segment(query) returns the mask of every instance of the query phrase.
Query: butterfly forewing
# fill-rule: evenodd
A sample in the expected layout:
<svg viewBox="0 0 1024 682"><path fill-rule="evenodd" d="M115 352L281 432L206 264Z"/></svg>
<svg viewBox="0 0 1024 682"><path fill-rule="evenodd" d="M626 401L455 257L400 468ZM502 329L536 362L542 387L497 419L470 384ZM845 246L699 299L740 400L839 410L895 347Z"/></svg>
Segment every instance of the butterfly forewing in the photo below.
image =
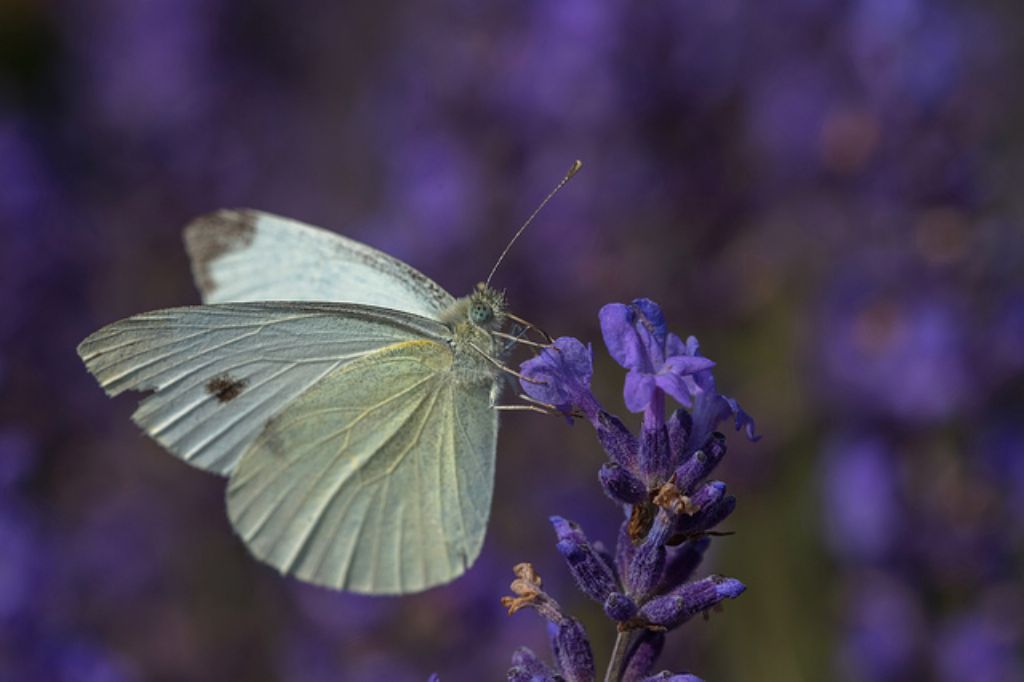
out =
<svg viewBox="0 0 1024 682"><path fill-rule="evenodd" d="M245 454L229 480L228 515L253 554L281 571L320 585L373 594L413 592L448 581L464 572L480 553L489 511L493 480L497 417L488 400L494 381L461 382L452 371L454 356L447 344L421 340L394 344L332 371L273 420Z"/></svg>
<svg viewBox="0 0 1024 682"><path fill-rule="evenodd" d="M127 318L100 329L81 343L77 351L110 396L127 390L152 391L132 416L135 422L172 453L199 468L222 474L229 474L244 451L273 416L332 371L382 347L411 339L442 338L449 330L437 322L401 312L353 305L321 303L241 303L162 310Z"/></svg>
<svg viewBox="0 0 1024 682"><path fill-rule="evenodd" d="M222 210L199 218L186 228L185 240L196 282L206 303L253 301L323 301L346 302L387 307L435 319L455 301L445 290L411 266L369 246L328 231L278 216L253 210Z"/></svg>
<svg viewBox="0 0 1024 682"><path fill-rule="evenodd" d="M79 345L79 354L110 396L128 390L149 391L132 418L168 450L197 467L228 476L229 519L254 555L283 572L316 584L371 594L413 593L451 580L464 572L481 551L493 489L497 412L491 407L500 389L495 346L489 325L503 306L501 295L485 287L458 302L433 281L395 258L339 235L270 214L247 210L218 212L200 218L187 228L185 238L196 282L207 305L158 311L128 318L102 328ZM469 317L481 305L490 316Z"/></svg>

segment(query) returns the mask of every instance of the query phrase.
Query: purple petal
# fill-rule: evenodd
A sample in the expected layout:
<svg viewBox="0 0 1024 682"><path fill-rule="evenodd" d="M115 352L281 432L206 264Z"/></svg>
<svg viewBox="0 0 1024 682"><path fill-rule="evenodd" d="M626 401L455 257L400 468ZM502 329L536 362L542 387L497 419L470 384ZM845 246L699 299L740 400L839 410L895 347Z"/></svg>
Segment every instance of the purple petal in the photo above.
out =
<svg viewBox="0 0 1024 682"><path fill-rule="evenodd" d="M538 356L521 363L520 373L532 381L519 380L524 393L534 399L554 405L567 412L573 406L592 401L593 397L589 390L592 373L592 349L576 339L569 337L561 337L555 341L552 348L545 349Z"/></svg>
<svg viewBox="0 0 1024 682"><path fill-rule="evenodd" d="M691 356L695 354L689 352L687 345L676 335L671 333L667 335L665 347L668 356L685 355Z"/></svg>
<svg viewBox="0 0 1024 682"><path fill-rule="evenodd" d="M651 375L642 373L631 369L626 378L624 388L624 396L627 409L632 412L637 413L644 411L653 399L656 386L655 378Z"/></svg>
<svg viewBox="0 0 1024 682"><path fill-rule="evenodd" d="M719 396L728 407L730 411L735 417L735 422L736 430L744 429L749 441L756 442L762 437L755 432L756 427L754 419L740 407L736 400L726 396Z"/></svg>
<svg viewBox="0 0 1024 682"><path fill-rule="evenodd" d="M672 373L659 373L655 378L655 382L658 387L685 407L691 407L691 390L695 387L691 378L687 376L682 376Z"/></svg>
<svg viewBox="0 0 1024 682"><path fill-rule="evenodd" d="M618 303L612 303L602 307L599 313L599 319L603 337L610 355L624 368L631 369L639 367L643 353L641 345L632 324L634 316L628 306Z"/></svg>
<svg viewBox="0 0 1024 682"><path fill-rule="evenodd" d="M670 371L681 376L695 374L715 366L715 363L710 359L700 356L678 355L673 355L665 360L664 367Z"/></svg>
<svg viewBox="0 0 1024 682"><path fill-rule="evenodd" d="M664 362L666 355L666 343L667 329L663 314L659 306L648 299L635 299L629 307L633 329L640 345L641 353L639 360L644 364L639 366L652 372L658 371Z"/></svg>
<svg viewBox="0 0 1024 682"><path fill-rule="evenodd" d="M697 387L704 392L711 393L715 393L715 383L713 375L708 368L694 373L694 380ZM698 340L693 336L689 336L685 343L685 351L681 353L671 352L672 357L681 355L698 358L703 358L700 352L700 348Z"/></svg>
<svg viewBox="0 0 1024 682"><path fill-rule="evenodd" d="M675 351L684 350L677 336L669 339L663 314L659 306L648 299L636 299L629 305L616 303L607 305L602 308L599 316L603 335L610 354L622 367L653 374L660 370L666 359L666 345L670 340Z"/></svg>
<svg viewBox="0 0 1024 682"><path fill-rule="evenodd" d="M652 332L655 338L660 344L664 344L667 334L667 327L662 310L659 305L647 298L633 299L632 307L636 313L642 316L649 324Z"/></svg>

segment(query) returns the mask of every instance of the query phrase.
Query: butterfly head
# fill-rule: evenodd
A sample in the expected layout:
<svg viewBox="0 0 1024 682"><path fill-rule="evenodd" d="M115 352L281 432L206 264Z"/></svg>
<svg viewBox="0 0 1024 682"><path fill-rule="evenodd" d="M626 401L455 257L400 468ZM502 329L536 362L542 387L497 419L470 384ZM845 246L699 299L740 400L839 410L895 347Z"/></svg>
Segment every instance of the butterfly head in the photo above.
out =
<svg viewBox="0 0 1024 682"><path fill-rule="evenodd" d="M491 288L483 283L479 283L469 297L466 315L469 321L476 326L488 330L500 329L504 321L506 303L504 293Z"/></svg>

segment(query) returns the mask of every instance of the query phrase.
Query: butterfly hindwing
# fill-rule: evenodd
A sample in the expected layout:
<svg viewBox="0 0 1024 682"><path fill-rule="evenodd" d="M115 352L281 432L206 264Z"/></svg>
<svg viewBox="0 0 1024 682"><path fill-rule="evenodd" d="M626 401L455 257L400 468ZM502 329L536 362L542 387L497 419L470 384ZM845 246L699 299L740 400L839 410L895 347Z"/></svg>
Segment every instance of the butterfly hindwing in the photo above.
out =
<svg viewBox="0 0 1024 682"><path fill-rule="evenodd" d="M419 339L388 346L331 372L276 417L243 455L228 485L228 512L234 526L254 555L283 572L319 585L372 594L415 592L450 580L464 572L479 554L483 541L493 485L497 417L488 400L494 382L459 383L452 371L453 355L448 345Z"/></svg>
<svg viewBox="0 0 1024 682"><path fill-rule="evenodd" d="M454 302L452 296L426 276L405 263L371 247L335 233L265 212L245 209L219 211L197 218L185 229L185 241L196 283L202 294L204 303L255 301L334 301L386 307L435 319Z"/></svg>
<svg viewBox="0 0 1024 682"><path fill-rule="evenodd" d="M334 370L384 346L419 338L441 338L449 331L437 322L400 312L345 304L313 303L242 303L167 309L133 316L102 328L81 343L77 352L108 394L114 396L126 390L151 391L133 415L133 420L168 450L196 467L224 475L232 471L239 457L274 415Z"/></svg>

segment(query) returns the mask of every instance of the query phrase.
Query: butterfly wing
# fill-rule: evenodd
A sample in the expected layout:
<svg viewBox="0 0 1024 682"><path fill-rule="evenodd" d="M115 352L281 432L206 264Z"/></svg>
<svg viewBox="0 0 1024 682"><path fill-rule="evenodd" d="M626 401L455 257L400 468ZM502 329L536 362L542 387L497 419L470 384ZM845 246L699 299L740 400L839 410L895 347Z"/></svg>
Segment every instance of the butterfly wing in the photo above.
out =
<svg viewBox="0 0 1024 682"><path fill-rule="evenodd" d="M391 345L335 370L274 418L243 456L228 483L228 512L235 528L255 556L283 572L312 583L361 593L394 594L418 591L454 579L468 568L480 553L491 502L498 417L488 401L493 382L466 383L453 381L451 349L445 344L420 340Z"/></svg>
<svg viewBox="0 0 1024 682"><path fill-rule="evenodd" d="M434 319L454 302L453 297L426 276L403 262L361 243L331 232L278 216L253 210L222 210L199 218L185 228L185 241L195 280L205 303L253 301L335 301L387 307Z"/></svg>
<svg viewBox="0 0 1024 682"><path fill-rule="evenodd" d="M118 321L93 333L77 349L88 369L111 397L127 390L152 391L133 414L133 420L169 451L195 466L224 476L232 471L242 453L270 420L294 399L336 369L382 347L412 339L443 337L449 330L437 322L396 311L343 304L313 303L245 303L178 308L151 312Z"/></svg>

